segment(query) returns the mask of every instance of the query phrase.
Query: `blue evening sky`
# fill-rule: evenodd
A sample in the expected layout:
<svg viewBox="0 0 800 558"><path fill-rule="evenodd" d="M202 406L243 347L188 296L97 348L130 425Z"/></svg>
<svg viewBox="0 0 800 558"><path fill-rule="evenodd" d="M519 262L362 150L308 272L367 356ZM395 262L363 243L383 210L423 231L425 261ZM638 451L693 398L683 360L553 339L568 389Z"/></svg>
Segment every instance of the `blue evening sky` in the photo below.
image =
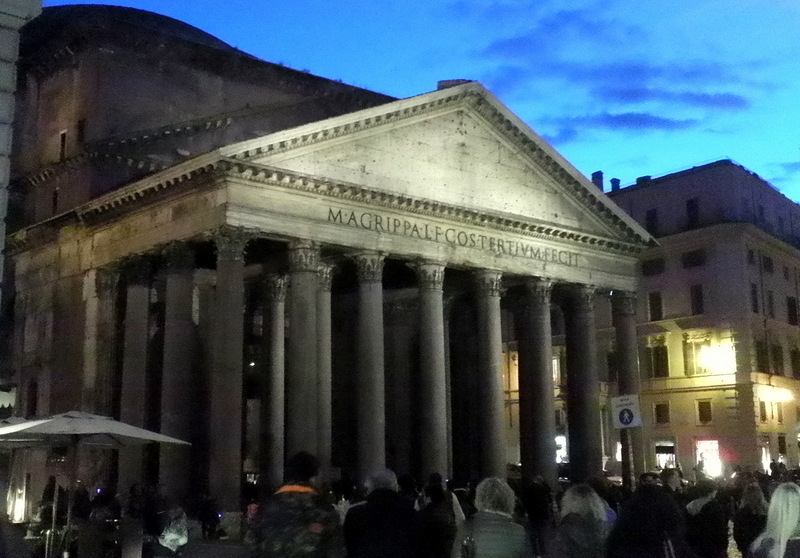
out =
<svg viewBox="0 0 800 558"><path fill-rule="evenodd" d="M158 12L189 23L259 58L402 98L435 90L438 79L477 79L587 176L597 169L627 185L642 175L657 176L728 157L760 175L794 200L800 200L800 7L798 0L727 0L721 3L698 0L643 1L623 0L350 0L108 0L104 2L45 0L44 6L78 3L111 3Z"/></svg>

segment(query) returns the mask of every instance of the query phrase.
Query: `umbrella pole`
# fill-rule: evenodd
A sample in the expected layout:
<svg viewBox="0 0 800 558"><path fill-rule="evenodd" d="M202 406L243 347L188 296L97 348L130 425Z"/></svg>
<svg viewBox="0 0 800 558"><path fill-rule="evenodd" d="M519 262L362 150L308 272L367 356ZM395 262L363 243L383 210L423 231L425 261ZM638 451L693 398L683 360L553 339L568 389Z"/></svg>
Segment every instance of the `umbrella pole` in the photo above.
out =
<svg viewBox="0 0 800 558"><path fill-rule="evenodd" d="M53 547L56 540L56 535L57 517L59 498L59 485L56 483L53 500L51 514L51 528L45 539L45 558L51 558L53 551Z"/></svg>
<svg viewBox="0 0 800 558"><path fill-rule="evenodd" d="M77 484L78 468L78 451L79 435L73 435L70 447L70 460L71 472L69 480L70 483L68 495L68 504L66 524L64 534L62 541L62 547L68 557L69 553L69 536L72 526L72 517L75 498L75 493Z"/></svg>

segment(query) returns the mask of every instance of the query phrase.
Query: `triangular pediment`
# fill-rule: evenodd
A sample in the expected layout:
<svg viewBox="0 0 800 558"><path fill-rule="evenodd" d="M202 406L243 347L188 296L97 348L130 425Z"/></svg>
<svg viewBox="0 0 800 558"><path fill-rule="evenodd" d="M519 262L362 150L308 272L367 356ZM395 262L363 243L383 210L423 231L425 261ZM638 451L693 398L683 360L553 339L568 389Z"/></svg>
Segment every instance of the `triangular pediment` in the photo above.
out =
<svg viewBox="0 0 800 558"><path fill-rule="evenodd" d="M561 156L478 83L464 85L411 98L232 145L220 150L223 156L319 179L359 185L370 190L427 201L539 226L550 225L559 229L628 242L645 243L651 240L649 235Z"/></svg>

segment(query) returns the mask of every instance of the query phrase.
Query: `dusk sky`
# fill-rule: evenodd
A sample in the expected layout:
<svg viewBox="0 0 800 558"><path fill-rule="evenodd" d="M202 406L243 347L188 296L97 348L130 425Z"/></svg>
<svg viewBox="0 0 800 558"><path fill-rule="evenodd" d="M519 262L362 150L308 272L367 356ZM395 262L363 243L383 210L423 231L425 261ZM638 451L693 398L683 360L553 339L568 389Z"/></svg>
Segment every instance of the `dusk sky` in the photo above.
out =
<svg viewBox="0 0 800 558"><path fill-rule="evenodd" d="M597 169L627 185L642 175L658 176L727 157L759 174L792 199L800 202L800 3L796 0L756 0L640 2L629 0L395 0L335 2L328 0L120 0L109 2L48 0L44 6L78 3L113 3L157 12L189 23L258 58L402 98L435 90L438 79L477 79L587 176Z"/></svg>

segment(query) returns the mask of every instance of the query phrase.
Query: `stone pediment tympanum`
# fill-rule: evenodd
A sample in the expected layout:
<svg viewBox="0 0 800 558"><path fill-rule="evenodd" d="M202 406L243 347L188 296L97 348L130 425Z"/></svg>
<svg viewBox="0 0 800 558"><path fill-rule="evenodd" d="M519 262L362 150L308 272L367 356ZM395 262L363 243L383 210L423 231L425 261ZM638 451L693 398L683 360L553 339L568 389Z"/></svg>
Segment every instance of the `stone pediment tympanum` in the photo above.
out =
<svg viewBox="0 0 800 558"><path fill-rule="evenodd" d="M325 180L358 185L373 190L530 223L552 225L561 230L570 230L605 238L637 243L649 240L649 236L627 215L606 198L604 194L477 82L461 85L231 145L219 150L224 156Z"/></svg>

